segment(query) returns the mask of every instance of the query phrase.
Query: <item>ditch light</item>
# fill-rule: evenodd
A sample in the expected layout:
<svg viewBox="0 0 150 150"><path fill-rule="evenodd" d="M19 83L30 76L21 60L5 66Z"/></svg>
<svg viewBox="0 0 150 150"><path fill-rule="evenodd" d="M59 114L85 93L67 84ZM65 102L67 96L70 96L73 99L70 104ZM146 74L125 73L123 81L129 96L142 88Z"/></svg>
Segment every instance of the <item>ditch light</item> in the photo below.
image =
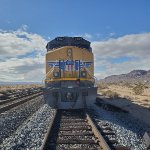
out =
<svg viewBox="0 0 150 150"><path fill-rule="evenodd" d="M58 72L53 72L53 76L56 78L59 78L60 77L60 73Z"/></svg>

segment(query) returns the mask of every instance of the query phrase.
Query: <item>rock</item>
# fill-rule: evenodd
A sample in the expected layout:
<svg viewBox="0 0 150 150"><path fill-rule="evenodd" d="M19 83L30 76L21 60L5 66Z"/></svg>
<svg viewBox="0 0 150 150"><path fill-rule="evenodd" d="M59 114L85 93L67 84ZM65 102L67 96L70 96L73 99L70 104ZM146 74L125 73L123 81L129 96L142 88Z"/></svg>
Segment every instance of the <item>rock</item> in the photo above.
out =
<svg viewBox="0 0 150 150"><path fill-rule="evenodd" d="M145 132L144 136L143 137L144 140L146 144L148 150L149 148L150 150L150 133L149 132Z"/></svg>

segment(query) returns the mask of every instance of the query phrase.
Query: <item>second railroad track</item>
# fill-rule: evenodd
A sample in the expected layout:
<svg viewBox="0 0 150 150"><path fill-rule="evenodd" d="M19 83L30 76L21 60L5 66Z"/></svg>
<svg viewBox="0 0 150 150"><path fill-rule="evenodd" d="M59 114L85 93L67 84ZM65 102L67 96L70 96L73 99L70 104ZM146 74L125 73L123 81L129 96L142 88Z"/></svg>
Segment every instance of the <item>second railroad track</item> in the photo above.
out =
<svg viewBox="0 0 150 150"><path fill-rule="evenodd" d="M21 98L17 98L19 99L12 100L6 103L0 105L0 114L6 111L10 110L10 109L22 104L39 96L43 94L42 92L38 92L38 93L28 96Z"/></svg>

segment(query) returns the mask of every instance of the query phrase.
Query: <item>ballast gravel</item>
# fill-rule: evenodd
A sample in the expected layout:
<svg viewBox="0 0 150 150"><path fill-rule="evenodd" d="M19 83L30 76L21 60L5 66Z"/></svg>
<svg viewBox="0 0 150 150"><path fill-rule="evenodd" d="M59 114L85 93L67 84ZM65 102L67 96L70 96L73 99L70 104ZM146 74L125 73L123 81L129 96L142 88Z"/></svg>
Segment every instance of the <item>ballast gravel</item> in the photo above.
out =
<svg viewBox="0 0 150 150"><path fill-rule="evenodd" d="M125 113L113 112L105 110L102 108L98 106L94 105L93 109L97 117L97 119L99 119L101 123L108 123L112 130L115 132L117 140L118 141L120 145L125 146L131 149L132 150L147 150L146 146L143 140L143 136L145 131L149 129L148 125L145 124L139 121L134 118L133 118L131 114Z"/></svg>
<svg viewBox="0 0 150 150"><path fill-rule="evenodd" d="M21 128L17 129L17 131L7 139L0 145L0 149L10 150L19 149L36 150L40 149L41 146L43 142L44 137L47 131L49 125L50 125L52 117L53 118L56 111L57 110L52 109L46 104L45 104L31 117L27 120Z"/></svg>
<svg viewBox="0 0 150 150"><path fill-rule="evenodd" d="M29 117L35 113L44 103L44 99L42 95L40 96L39 96L25 103L13 108L6 112L0 114L0 145L4 139L8 137L14 132L15 132L20 125L23 124L24 121Z"/></svg>

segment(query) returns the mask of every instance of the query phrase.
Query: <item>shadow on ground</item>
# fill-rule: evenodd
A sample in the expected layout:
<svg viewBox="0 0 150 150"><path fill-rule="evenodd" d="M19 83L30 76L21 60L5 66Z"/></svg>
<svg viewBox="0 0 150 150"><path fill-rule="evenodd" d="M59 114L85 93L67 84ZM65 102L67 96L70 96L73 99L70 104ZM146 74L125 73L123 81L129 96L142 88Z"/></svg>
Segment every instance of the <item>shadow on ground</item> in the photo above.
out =
<svg viewBox="0 0 150 150"><path fill-rule="evenodd" d="M96 101L96 105L103 109L105 111L109 111L109 115L114 117L116 119L111 119L111 117L106 116L102 117L104 120L109 121L115 124L123 127L137 134L138 135L143 137L144 133L146 132L150 132L150 109L144 107L134 103L129 99L123 98L116 98L114 99L110 98L106 98L101 95L98 95Z"/></svg>

